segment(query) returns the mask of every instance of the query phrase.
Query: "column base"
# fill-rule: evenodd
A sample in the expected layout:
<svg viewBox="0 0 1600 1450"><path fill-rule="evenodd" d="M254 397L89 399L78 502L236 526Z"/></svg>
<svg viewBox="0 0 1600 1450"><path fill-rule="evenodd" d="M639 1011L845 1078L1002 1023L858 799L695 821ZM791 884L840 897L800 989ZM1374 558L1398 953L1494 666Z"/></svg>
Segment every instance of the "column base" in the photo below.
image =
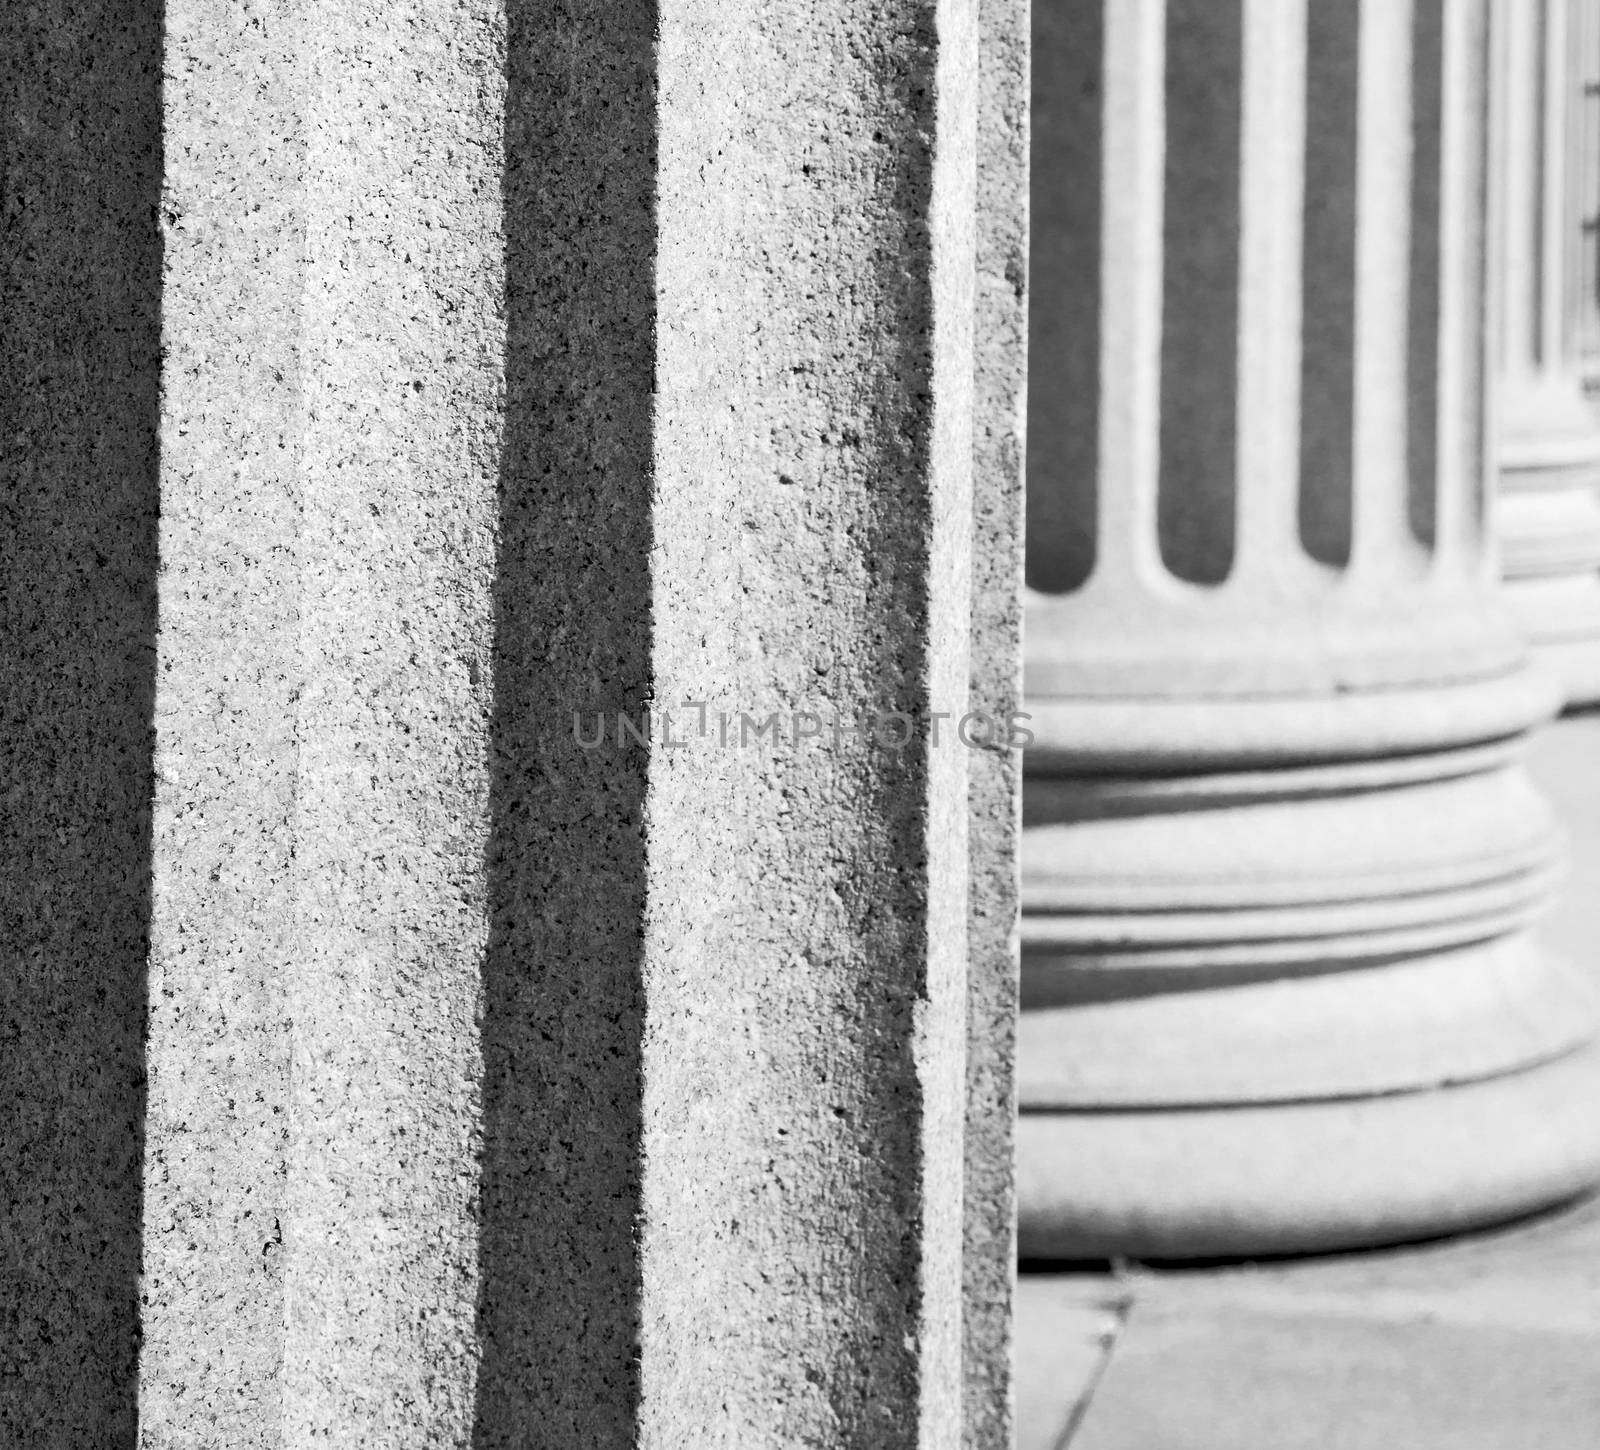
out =
<svg viewBox="0 0 1600 1450"><path fill-rule="evenodd" d="M1540 664L1563 691L1565 709L1600 704L1600 497L1600 434L1591 411L1572 395L1563 426L1540 436L1515 438L1502 449L1502 487L1498 523L1506 600Z"/></svg>
<svg viewBox="0 0 1600 1450"><path fill-rule="evenodd" d="M1127 773L1051 773L1056 756L1033 751L1024 805L1018 1161L1021 1250L1026 1257L1202 1257L1327 1251L1430 1237L1521 1215L1600 1184L1600 1015L1591 981L1542 947L1533 929L1562 869L1560 829L1520 766L1518 717L1548 684L1525 673L1392 700L1269 701L1257 707L1303 729L1302 749L1380 739L1388 753L1297 765L1159 772L1156 752ZM1034 707L1041 743L1082 755L1084 731L1066 732L1076 702ZM1440 749L1449 704L1472 701L1470 736ZM1089 702L1090 718L1119 705L1132 721L1143 702ZM1218 727L1218 758L1244 738ZM1236 704L1242 702L1201 702L1192 720ZM1376 733L1366 711L1392 708ZM1147 731L1164 712L1143 706Z"/></svg>
<svg viewBox="0 0 1600 1450"><path fill-rule="evenodd" d="M1350 1100L1162 1111L1023 1111L1017 1141L1020 1252L1025 1259L1096 1259L1117 1256L1176 1259L1322 1252L1408 1242L1488 1226L1567 1201L1600 1185L1600 1051L1592 1046L1534 1068L1470 1084Z"/></svg>
<svg viewBox="0 0 1600 1450"><path fill-rule="evenodd" d="M1600 706L1600 573L1592 569L1582 575L1550 578L1534 577L1506 580L1505 596L1541 669L1557 683L1567 710Z"/></svg>

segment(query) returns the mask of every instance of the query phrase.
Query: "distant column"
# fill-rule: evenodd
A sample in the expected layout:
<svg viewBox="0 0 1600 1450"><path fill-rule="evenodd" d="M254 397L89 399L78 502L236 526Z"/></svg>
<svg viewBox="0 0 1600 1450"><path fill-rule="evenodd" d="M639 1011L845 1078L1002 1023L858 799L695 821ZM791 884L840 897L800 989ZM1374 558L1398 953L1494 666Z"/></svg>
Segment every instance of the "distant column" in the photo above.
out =
<svg viewBox="0 0 1600 1450"><path fill-rule="evenodd" d="M1482 0L1368 0L1347 7L1286 0L1075 0L1036 11L1026 696L1036 740L1026 757L1019 1185L1023 1255L1201 1255L1322 1249L1392 1241L1485 1223L1561 1199L1600 1178L1594 1008L1581 982L1529 935L1560 868L1555 828L1517 763L1521 735L1555 708L1545 677L1531 671L1494 581L1485 484L1485 103L1491 12Z"/></svg>
<svg viewBox="0 0 1600 1450"><path fill-rule="evenodd" d="M1569 139L1568 158L1573 170L1569 182L1572 198L1569 214L1576 225L1576 245L1571 254L1571 278L1578 345L1587 393L1592 399L1600 385L1600 0L1576 0L1568 19L1569 39L1577 70L1575 93L1575 135Z"/></svg>
<svg viewBox="0 0 1600 1450"><path fill-rule="evenodd" d="M1503 86L1499 108L1504 164L1501 253L1504 296L1499 365L1499 536L1509 599L1526 635L1559 678L1568 705L1600 704L1600 413L1584 393L1585 287L1592 293L1596 281L1579 273L1586 250L1580 209L1596 182L1583 174L1582 165L1600 166L1600 156L1580 144L1587 105L1582 87L1594 68L1585 55L1598 44L1591 0L1525 0L1504 6Z"/></svg>

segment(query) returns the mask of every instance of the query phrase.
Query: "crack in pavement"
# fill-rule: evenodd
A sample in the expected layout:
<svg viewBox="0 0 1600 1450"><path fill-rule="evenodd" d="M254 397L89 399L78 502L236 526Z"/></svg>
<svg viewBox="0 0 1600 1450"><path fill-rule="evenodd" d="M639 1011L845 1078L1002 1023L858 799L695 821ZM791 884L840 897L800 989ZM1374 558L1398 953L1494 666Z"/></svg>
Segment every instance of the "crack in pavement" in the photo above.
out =
<svg viewBox="0 0 1600 1450"><path fill-rule="evenodd" d="M1054 1444L1054 1450L1068 1450L1086 1418L1097 1391L1109 1367L1113 1355L1130 1321L1136 1302L1136 1290L1126 1277L1125 1265L1118 1263L1113 1267L1116 1279L1126 1285L1121 1295L1108 1301L1105 1306L1109 1314L1107 1325L1100 1335L1098 1358L1067 1418L1061 1433Z"/></svg>

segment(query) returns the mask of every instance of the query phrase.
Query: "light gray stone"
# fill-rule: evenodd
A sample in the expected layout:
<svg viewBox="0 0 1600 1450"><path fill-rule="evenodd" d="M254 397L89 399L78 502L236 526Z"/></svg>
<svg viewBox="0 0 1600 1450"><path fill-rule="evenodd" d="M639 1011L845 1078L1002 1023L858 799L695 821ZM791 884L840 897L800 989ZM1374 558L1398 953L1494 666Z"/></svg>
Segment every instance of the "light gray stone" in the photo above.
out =
<svg viewBox="0 0 1600 1450"><path fill-rule="evenodd" d="M1030 52L1029 7L1011 0L980 0L978 187L974 429L973 645L969 706L996 722L1021 709L1022 488L1026 445L1028 174ZM971 816L968 1054L966 1124L966 1217L963 1282L965 1446L970 1450L1009 1450L1012 1434L1012 1322L1017 1254L1014 1185L1015 1049L1018 979L1020 757L1005 732L969 756Z"/></svg>
<svg viewBox="0 0 1600 1450"><path fill-rule="evenodd" d="M280 1444L291 1041L286 989L299 954L293 876L298 765L296 707L299 685L303 278L305 153L295 71L283 45L294 19L287 4L177 3L167 8L161 488L161 557L149 1004L140 1406L146 1442L171 1447Z"/></svg>
<svg viewBox="0 0 1600 1450"><path fill-rule="evenodd" d="M1583 86L1585 6L1566 0L1528 0L1503 7L1495 73L1500 140L1498 289L1501 314L1496 381L1499 410L1497 527L1507 598L1529 640L1573 707L1600 703L1600 421L1586 397L1575 315L1581 306L1583 229L1578 168L1587 124Z"/></svg>
<svg viewBox="0 0 1600 1450"><path fill-rule="evenodd" d="M1600 1433L1600 1392L1593 1374L1593 1335L1453 1323L1422 1311L1394 1316L1364 1312L1358 1304L1320 1312L1283 1305L1276 1310L1139 1304L1072 1445L1072 1450L1235 1450L1242 1446L1270 1445L1290 1450L1380 1450L1398 1444L1497 1450L1510 1445L1540 1446L1542 1450L1585 1450Z"/></svg>
<svg viewBox="0 0 1600 1450"><path fill-rule="evenodd" d="M1110 1273L1025 1273L1018 1290L1019 1424L1035 1432L1041 1450L1093 1444L1257 1445L1296 1404L1298 1419L1287 1431L1290 1444L1390 1444L1404 1432L1421 1445L1489 1443L1583 1446L1593 1437L1595 1404L1583 1366L1600 1336L1600 1205L1593 1203L1478 1234L1365 1253ZM1093 1314L1097 1307L1116 1308L1116 1327L1097 1363L1080 1348L1096 1330Z"/></svg>
<svg viewBox="0 0 1600 1450"><path fill-rule="evenodd" d="M1061 372L1034 375L1025 687L1035 741L1026 758L1018 1160L1024 1256L1289 1252L1415 1238L1525 1212L1600 1182L1600 1142L1585 1111L1596 1085L1594 990L1532 935L1560 873L1559 830L1519 767L1519 740L1555 710L1553 682L1531 665L1494 580L1486 444L1488 99L1493 6L1275 4L1223 8L1196 0L1143 0L1042 12L1038 121L1037 330Z"/></svg>
<svg viewBox="0 0 1600 1450"><path fill-rule="evenodd" d="M1109 1276L1023 1275L1015 1288L1016 1420L1016 1450L1058 1450L1067 1428L1084 1414L1119 1338L1126 1308L1126 1296Z"/></svg>
<svg viewBox="0 0 1600 1450"><path fill-rule="evenodd" d="M143 1429L150 1444L514 1445L798 1444L956 1446L964 1396L992 1444L1006 1436L1014 760L997 751L969 798L969 753L950 739L887 752L861 736L719 748L718 712L953 712L1014 698L1021 307L1017 34L993 38L1010 99L989 115L984 146L1011 168L1004 227L986 237L982 324L974 300L979 23L975 6L605 7L223 6L186 0L168 26L162 601L154 711L158 727ZM656 714L650 743L583 748L573 714ZM984 1316L963 1322L963 1234L983 1244ZM969 1033L993 1048L976 1075L974 1152L964 1152ZM660 715L699 699L711 714L707 737L683 708L669 747ZM988 832L969 901L968 816ZM968 1002L969 931L984 954L983 993ZM974 463L984 479L974 574ZM971 661L974 598L988 655Z"/></svg>
<svg viewBox="0 0 1600 1450"><path fill-rule="evenodd" d="M1024 1111L1018 1126L1020 1241L1023 1257L1091 1260L1112 1253L1166 1259L1322 1252L1413 1240L1485 1227L1571 1200L1593 1187L1600 1132L1592 1106L1600 1086L1600 1055L1591 1047L1502 1076L1424 1091L1300 1102L1114 1111Z"/></svg>

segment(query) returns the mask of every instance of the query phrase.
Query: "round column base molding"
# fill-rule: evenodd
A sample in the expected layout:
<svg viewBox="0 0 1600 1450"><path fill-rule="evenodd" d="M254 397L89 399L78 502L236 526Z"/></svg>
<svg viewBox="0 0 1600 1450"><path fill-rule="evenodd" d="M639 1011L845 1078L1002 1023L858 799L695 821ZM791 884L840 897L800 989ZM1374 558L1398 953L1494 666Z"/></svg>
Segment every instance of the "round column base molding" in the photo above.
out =
<svg viewBox="0 0 1600 1450"><path fill-rule="evenodd" d="M1507 579L1503 592L1542 672L1557 682L1567 709L1600 706L1600 573L1592 569L1580 575Z"/></svg>
<svg viewBox="0 0 1600 1450"><path fill-rule="evenodd" d="M1347 1100L1178 1110L1106 1111L1023 1111L1017 1129L1019 1247L1023 1258L1069 1260L1110 1258L1183 1259L1313 1253L1397 1244L1490 1226L1559 1204L1600 1185L1600 1049L1590 1047L1510 1075L1461 1085Z"/></svg>
<svg viewBox="0 0 1600 1450"><path fill-rule="evenodd" d="M1566 711L1600 708L1600 637L1580 641L1560 640L1534 641L1534 655L1541 667L1558 681L1562 690Z"/></svg>
<svg viewBox="0 0 1600 1450"><path fill-rule="evenodd" d="M1302 696L1250 694L1169 698L1156 695L1104 698L1033 693L1026 700L1032 739L1023 761L1029 776L1203 772L1393 757L1445 751L1518 736L1557 713L1560 704L1554 683L1545 672L1522 662L1506 673L1449 685Z"/></svg>
<svg viewBox="0 0 1600 1450"><path fill-rule="evenodd" d="M1575 373L1562 370L1539 378L1530 390L1526 380L1502 379L1497 461L1502 501L1532 493L1576 492L1600 487L1600 422Z"/></svg>
<svg viewBox="0 0 1600 1450"><path fill-rule="evenodd" d="M1180 711L1209 704L1286 709L1323 718L1298 725L1318 738L1328 754L1350 754L1346 737L1372 731L1418 750L1461 741L1461 736L1413 739L1402 716L1416 712L1421 697L1446 697L1472 715L1501 714L1516 696L1515 680L1526 664L1526 647L1499 595L1480 575L1413 560L1406 578L1378 580L1362 574L1314 576L1301 592L1286 584L1278 592L1247 575L1211 590L1156 586L1143 595L1092 580L1079 592L1057 595L1026 591L1023 688L1030 707L1082 705L1087 710L1129 704ZM1182 719L1168 718L1174 748L1190 733Z"/></svg>
<svg viewBox="0 0 1600 1450"><path fill-rule="evenodd" d="M1502 575L1508 580L1593 576L1600 565L1600 498L1590 486L1542 491L1513 492L1508 489L1500 495L1499 530Z"/></svg>
<svg viewBox="0 0 1600 1450"><path fill-rule="evenodd" d="M1176 973L1115 971L1111 976L1142 978L1146 993L1056 1007L1037 1003L1054 984L1024 962L1018 1037L1018 1092L1023 1111L1085 1112L1098 1109L1151 1111L1357 1098L1499 1077L1577 1051L1598 1036L1596 993L1586 976L1521 933L1509 938L1378 965L1183 990L1162 990L1163 978L1202 975L1194 969Z"/></svg>

